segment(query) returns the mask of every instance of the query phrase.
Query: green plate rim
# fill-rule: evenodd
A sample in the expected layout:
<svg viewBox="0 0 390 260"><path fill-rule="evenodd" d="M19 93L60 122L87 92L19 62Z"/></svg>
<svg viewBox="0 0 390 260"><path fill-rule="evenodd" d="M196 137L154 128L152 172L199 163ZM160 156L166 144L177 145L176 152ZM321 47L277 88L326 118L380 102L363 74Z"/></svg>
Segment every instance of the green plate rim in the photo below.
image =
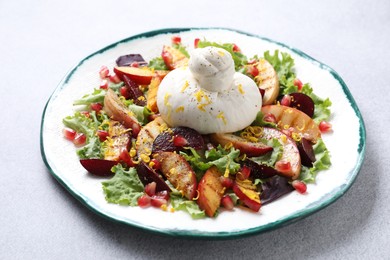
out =
<svg viewBox="0 0 390 260"><path fill-rule="evenodd" d="M111 221L117 222L149 232L176 237L180 237L200 239L231 239L244 237L257 234L276 229L295 222L308 216L330 205L347 192L354 182L361 168L364 159L366 147L366 131L363 119L359 109L352 95L344 81L337 72L330 67L295 48L271 39L232 28L216 27L189 27L185 28L167 28L140 33L111 44L89 55L83 59L77 64L65 75L49 98L44 108L42 115L40 131L40 146L42 159L52 176L63 186L78 200L88 208L97 214ZM286 48L309 61L318 67L329 72L340 84L344 93L356 115L359 121L359 141L357 162L354 168L349 172L347 181L335 191L329 193L318 201L309 205L303 209L280 220L261 226L239 231L221 232L201 232L194 230L180 230L162 229L145 226L141 224L122 220L106 214L98 210L88 198L83 197L65 183L62 178L57 175L49 163L45 153L43 130L46 111L50 103L56 96L61 91L77 69L87 60L92 57L115 47L120 44L141 38L148 38L163 34L171 34L189 31L193 30L225 30L260 39L277 45Z"/></svg>

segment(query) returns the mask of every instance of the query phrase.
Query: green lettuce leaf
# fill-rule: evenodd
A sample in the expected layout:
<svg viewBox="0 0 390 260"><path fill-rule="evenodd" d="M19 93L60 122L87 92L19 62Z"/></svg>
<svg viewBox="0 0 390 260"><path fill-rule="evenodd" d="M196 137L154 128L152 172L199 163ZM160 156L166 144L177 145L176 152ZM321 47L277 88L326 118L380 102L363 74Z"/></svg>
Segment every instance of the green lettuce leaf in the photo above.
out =
<svg viewBox="0 0 390 260"><path fill-rule="evenodd" d="M148 67L156 70L169 70L164 61L162 57L160 56L158 57L157 57L149 61Z"/></svg>
<svg viewBox="0 0 390 260"><path fill-rule="evenodd" d="M199 208L198 204L194 201L193 200L189 200L186 198L182 196L180 192L172 192L170 196L170 199L171 205L175 211L184 211L188 213L194 219L206 218L205 212Z"/></svg>
<svg viewBox="0 0 390 260"><path fill-rule="evenodd" d="M264 59L266 59L274 68L277 73L281 87L281 92L283 92L283 87L290 85L287 83L291 83L291 79L295 79L295 74L293 70L294 65L294 61L293 59L288 53L282 52L281 52L279 56L279 50L275 50L273 55L268 51L264 52Z"/></svg>
<svg viewBox="0 0 390 260"><path fill-rule="evenodd" d="M313 145L313 149L315 154L316 160L311 168L304 166L302 166L301 174L300 175L299 179L306 183L314 183L315 181L316 175L317 175L319 171L328 169L331 165L330 155L328 149L327 149L325 144L322 139L318 139L316 144Z"/></svg>
<svg viewBox="0 0 390 260"><path fill-rule="evenodd" d="M128 107L134 114L138 121L143 125L144 125L149 122L148 117L148 116L152 114L152 113L148 108L143 106L139 106L135 104L129 104Z"/></svg>
<svg viewBox="0 0 390 260"><path fill-rule="evenodd" d="M111 169L115 173L114 177L109 180L102 182L103 190L105 194L105 198L107 202L112 203L123 205L138 206L137 199L144 194L144 187L140 180L138 176L135 168L129 168L127 171L122 165L118 164Z"/></svg>
<svg viewBox="0 0 390 260"><path fill-rule="evenodd" d="M269 140L261 140L262 142L267 144L269 146L273 147L273 148L272 152L267 153L263 155L256 157L251 157L251 161L252 160L260 164L264 164L271 167L274 167L275 163L282 157L283 151L283 146L278 139L274 138L273 138Z"/></svg>
<svg viewBox="0 0 390 260"><path fill-rule="evenodd" d="M177 49L178 50L188 58L190 57L190 56L184 45L180 43L181 44L172 44L173 48Z"/></svg>
<svg viewBox="0 0 390 260"><path fill-rule="evenodd" d="M92 93L84 95L83 97L77 100L75 100L73 104L76 105L89 105L93 103L103 103L106 92L106 90L102 89L94 89L94 91Z"/></svg>

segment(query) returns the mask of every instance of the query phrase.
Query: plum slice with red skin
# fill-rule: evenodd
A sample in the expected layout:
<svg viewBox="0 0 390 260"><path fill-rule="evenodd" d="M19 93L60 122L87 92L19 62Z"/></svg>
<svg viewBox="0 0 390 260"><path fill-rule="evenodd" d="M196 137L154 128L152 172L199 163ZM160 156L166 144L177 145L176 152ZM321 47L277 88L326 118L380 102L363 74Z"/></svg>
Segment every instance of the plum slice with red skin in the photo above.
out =
<svg viewBox="0 0 390 260"><path fill-rule="evenodd" d="M114 174L111 170L112 167L119 163L118 161L107 160L101 159L94 158L90 159L81 159L80 162L83 167L90 173L97 176L111 176Z"/></svg>

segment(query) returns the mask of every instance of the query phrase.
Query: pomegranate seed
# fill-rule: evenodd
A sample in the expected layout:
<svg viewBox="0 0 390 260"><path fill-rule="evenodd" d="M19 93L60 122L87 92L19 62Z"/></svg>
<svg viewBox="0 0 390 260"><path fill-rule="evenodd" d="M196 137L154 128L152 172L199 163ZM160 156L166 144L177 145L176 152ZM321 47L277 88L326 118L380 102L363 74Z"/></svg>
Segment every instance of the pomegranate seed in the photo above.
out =
<svg viewBox="0 0 390 260"><path fill-rule="evenodd" d="M332 130L332 126L329 122L323 121L321 121L319 125L319 129L322 133L326 133L331 131Z"/></svg>
<svg viewBox="0 0 390 260"><path fill-rule="evenodd" d="M234 182L231 178L222 176L221 175L220 179L222 186L226 188L232 188Z"/></svg>
<svg viewBox="0 0 390 260"><path fill-rule="evenodd" d="M98 136L100 141L103 142L106 140L109 135L109 133L107 131L103 130L97 130L97 136Z"/></svg>
<svg viewBox="0 0 390 260"><path fill-rule="evenodd" d="M146 208L150 206L151 206L151 200L150 196L146 195L148 194L143 194L145 195L140 196L137 201L138 202L138 206L142 208Z"/></svg>
<svg viewBox="0 0 390 260"><path fill-rule="evenodd" d="M234 207L234 203L230 195L226 195L222 197L221 202L222 206L226 209L228 210L232 210Z"/></svg>
<svg viewBox="0 0 390 260"><path fill-rule="evenodd" d="M277 121L275 116L271 113L268 113L264 115L263 119L265 122L276 123Z"/></svg>
<svg viewBox="0 0 390 260"><path fill-rule="evenodd" d="M77 133L73 141L74 145L78 146L76 147L83 146L86 142L87 138L85 134L81 133Z"/></svg>
<svg viewBox="0 0 390 260"><path fill-rule="evenodd" d="M107 78L109 74L109 70L107 66L102 66L100 69L99 74L101 79L103 79Z"/></svg>
<svg viewBox="0 0 390 260"><path fill-rule="evenodd" d="M90 106L93 111L97 112L97 113L101 111L103 107L103 105L99 103L92 103Z"/></svg>
<svg viewBox="0 0 390 260"><path fill-rule="evenodd" d="M294 180L292 183L293 188L299 192L299 193L303 194L307 191L307 187L305 183L301 181L297 180Z"/></svg>
<svg viewBox="0 0 390 260"><path fill-rule="evenodd" d="M180 44L181 42L181 37L179 36L174 36L171 38L172 44Z"/></svg>
<svg viewBox="0 0 390 260"><path fill-rule="evenodd" d="M198 46L198 44L200 40L199 38L195 38L194 43L194 47L197 48Z"/></svg>
<svg viewBox="0 0 390 260"><path fill-rule="evenodd" d="M152 197L151 200L151 205L154 207L160 208L161 206L166 205L167 205L167 200L162 198L156 197Z"/></svg>
<svg viewBox="0 0 390 260"><path fill-rule="evenodd" d="M147 184L144 188L145 193L150 196L152 197L153 196L156 194L156 186L157 186L156 182L151 182Z"/></svg>
<svg viewBox="0 0 390 260"><path fill-rule="evenodd" d="M160 170L161 168L161 163L156 159L151 159L151 162L150 163L152 168L156 170Z"/></svg>
<svg viewBox="0 0 390 260"><path fill-rule="evenodd" d="M233 50L232 48L233 52L241 52L241 49L235 44L233 44Z"/></svg>
<svg viewBox="0 0 390 260"><path fill-rule="evenodd" d="M125 99L129 99L130 97L130 96L127 90L127 87L124 86L120 88L120 93Z"/></svg>
<svg viewBox="0 0 390 260"><path fill-rule="evenodd" d="M76 131L70 128L64 128L63 130L63 134L66 139L72 141L74 140L76 135Z"/></svg>
<svg viewBox="0 0 390 260"><path fill-rule="evenodd" d="M100 85L100 89L108 89L108 81L105 79L101 81Z"/></svg>
<svg viewBox="0 0 390 260"><path fill-rule="evenodd" d="M280 103L281 105L286 106L290 106L291 104L291 96L289 95L284 95L281 100Z"/></svg>
<svg viewBox="0 0 390 260"><path fill-rule="evenodd" d="M291 163L288 161L277 161L275 165L275 169L280 172L283 173L287 173L291 171Z"/></svg>
<svg viewBox="0 0 390 260"><path fill-rule="evenodd" d="M86 117L89 118L90 117L90 113L87 111L81 111L80 113Z"/></svg>
<svg viewBox="0 0 390 260"><path fill-rule="evenodd" d="M118 75L113 72L114 73L110 73L108 76L109 80L113 83L117 84L121 82L120 77L119 79Z"/></svg>
<svg viewBox="0 0 390 260"><path fill-rule="evenodd" d="M138 68L140 66L138 62L134 62L130 64L130 67L134 67Z"/></svg>
<svg viewBox="0 0 390 260"><path fill-rule="evenodd" d="M249 178L251 171L251 169L249 167L245 166L243 166L239 172L237 174L237 178L241 180L244 180Z"/></svg>
<svg viewBox="0 0 390 260"><path fill-rule="evenodd" d="M134 167L135 165L135 164L132 160L130 155L126 148L123 148L119 156L120 161L121 160L129 166L127 167Z"/></svg>
<svg viewBox="0 0 390 260"><path fill-rule="evenodd" d="M293 83L298 89L300 92L302 90L303 84L298 78L295 78Z"/></svg>
<svg viewBox="0 0 390 260"><path fill-rule="evenodd" d="M173 142L174 146L181 147L183 147L188 144L188 142L183 136L179 135L175 135L173 139Z"/></svg>
<svg viewBox="0 0 390 260"><path fill-rule="evenodd" d="M170 196L169 195L168 191L167 190L163 190L158 192L153 196L151 197L153 198L155 198L166 199L164 200L168 201Z"/></svg>
<svg viewBox="0 0 390 260"><path fill-rule="evenodd" d="M258 66L251 65L253 66L249 66L247 67L247 71L251 76L255 77L259 75L259 71L257 67Z"/></svg>

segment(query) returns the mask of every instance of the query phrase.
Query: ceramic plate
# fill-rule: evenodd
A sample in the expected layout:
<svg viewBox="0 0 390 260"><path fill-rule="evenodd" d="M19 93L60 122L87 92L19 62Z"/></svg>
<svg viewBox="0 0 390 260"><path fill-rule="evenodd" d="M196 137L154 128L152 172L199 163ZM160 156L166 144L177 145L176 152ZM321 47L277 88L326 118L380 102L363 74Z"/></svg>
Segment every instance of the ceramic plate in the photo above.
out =
<svg viewBox="0 0 390 260"><path fill-rule="evenodd" d="M259 233L278 227L307 216L329 205L343 195L352 184L358 173L363 160L365 149L365 128L360 112L349 90L339 75L332 69L298 50L272 40L231 29L211 28L185 28L181 29L165 29L136 35L106 47L90 55L78 63L62 80L48 101L42 117L41 132L41 150L43 159L51 173L71 194L95 212L112 220L149 231L168 235L201 238L230 238ZM72 102L99 86L100 81L97 73L101 65L113 67L117 56L130 53L141 53L146 61L160 55L163 44L170 44L172 35L181 35L183 44L192 49L194 39L199 38L219 42L235 42L248 57L258 54L262 55L265 50L278 50L290 53L295 60L297 76L304 82L310 82L316 94L324 98L329 97L332 102L332 118L333 132L322 136L330 152L332 160L331 168L318 174L316 183L308 185L307 194L303 195L294 192L270 204L263 206L258 214L237 208L233 212L223 211L214 219L209 218L194 220L184 212L166 212L155 208L142 209L138 207L128 207L106 203L101 185L102 179L91 177L79 163L73 144L62 137L62 118L73 113Z"/></svg>

